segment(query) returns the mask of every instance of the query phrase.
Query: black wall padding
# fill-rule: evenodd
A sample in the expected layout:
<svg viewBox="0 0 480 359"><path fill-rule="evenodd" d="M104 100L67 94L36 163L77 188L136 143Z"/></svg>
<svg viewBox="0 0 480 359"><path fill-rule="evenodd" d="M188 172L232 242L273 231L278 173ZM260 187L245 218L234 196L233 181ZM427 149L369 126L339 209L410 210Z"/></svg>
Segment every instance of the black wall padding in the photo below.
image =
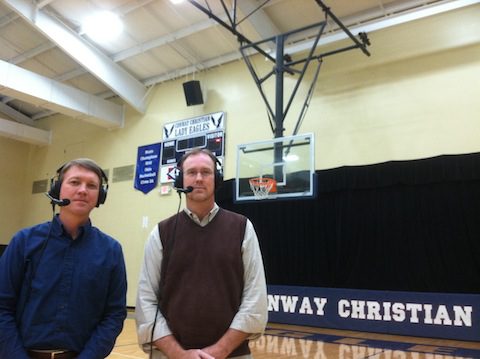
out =
<svg viewBox="0 0 480 359"><path fill-rule="evenodd" d="M449 155L419 160L389 162L365 166L344 167L317 172L318 194L316 199L296 200L259 201L245 203L233 203L233 180L226 181L216 198L220 206L246 215L252 220L259 236L268 284L386 290L469 293L480 293L480 153L461 155Z"/></svg>

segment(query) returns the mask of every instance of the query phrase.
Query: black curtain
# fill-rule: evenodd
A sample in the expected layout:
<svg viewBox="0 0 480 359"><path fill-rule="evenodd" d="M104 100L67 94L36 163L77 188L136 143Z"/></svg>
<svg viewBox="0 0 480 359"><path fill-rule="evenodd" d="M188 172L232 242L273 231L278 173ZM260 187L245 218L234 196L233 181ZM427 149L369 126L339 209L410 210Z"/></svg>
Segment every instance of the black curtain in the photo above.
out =
<svg viewBox="0 0 480 359"><path fill-rule="evenodd" d="M258 234L264 259L268 284L325 287L435 292L480 293L480 154L451 155L412 161L395 161L373 165L344 167L316 172L318 191L316 199L255 201L246 203L233 203L234 180L227 181L217 194L217 201L221 207L246 215L253 223Z"/></svg>

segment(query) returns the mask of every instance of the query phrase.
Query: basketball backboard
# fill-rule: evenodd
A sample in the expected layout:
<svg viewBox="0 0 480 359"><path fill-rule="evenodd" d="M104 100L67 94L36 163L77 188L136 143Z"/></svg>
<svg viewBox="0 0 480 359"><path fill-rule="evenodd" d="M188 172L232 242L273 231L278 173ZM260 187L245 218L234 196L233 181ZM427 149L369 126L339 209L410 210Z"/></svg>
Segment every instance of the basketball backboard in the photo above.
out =
<svg viewBox="0 0 480 359"><path fill-rule="evenodd" d="M314 134L303 134L238 145L237 150L237 171L235 181L235 201L251 201L263 199L276 199L302 197L313 197L315 192L314 169ZM269 189L257 187L263 183L268 184Z"/></svg>

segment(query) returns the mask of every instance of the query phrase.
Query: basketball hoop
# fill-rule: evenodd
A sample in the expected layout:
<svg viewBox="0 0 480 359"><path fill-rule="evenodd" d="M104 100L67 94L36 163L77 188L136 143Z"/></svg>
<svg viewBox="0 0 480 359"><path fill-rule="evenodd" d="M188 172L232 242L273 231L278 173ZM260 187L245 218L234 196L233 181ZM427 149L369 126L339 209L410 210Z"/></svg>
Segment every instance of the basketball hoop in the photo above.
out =
<svg viewBox="0 0 480 359"><path fill-rule="evenodd" d="M269 193L273 193L277 191L276 182L273 178L264 178L258 177L249 179L250 188L253 192L255 199L265 199L268 197Z"/></svg>

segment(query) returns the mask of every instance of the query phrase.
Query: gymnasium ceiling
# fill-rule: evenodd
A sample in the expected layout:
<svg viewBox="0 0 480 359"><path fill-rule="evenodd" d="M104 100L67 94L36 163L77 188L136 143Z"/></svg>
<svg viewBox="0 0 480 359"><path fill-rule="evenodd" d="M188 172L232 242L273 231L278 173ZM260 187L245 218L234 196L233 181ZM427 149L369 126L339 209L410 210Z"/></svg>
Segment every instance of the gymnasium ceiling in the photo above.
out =
<svg viewBox="0 0 480 359"><path fill-rule="evenodd" d="M144 113L149 95L149 89L156 84L179 78L236 60L241 59L237 37L197 7L196 3L226 23L236 8L237 31L253 42L298 29L324 20L325 15L317 0L187 0L175 6L170 0L0 0L0 135L35 144L50 144L51 132L36 128L37 120L59 113L107 128L122 127L125 103L140 113ZM323 0L323 4L356 36L360 32L383 28L414 19L471 5L480 2L473 0ZM83 18L96 10L110 10L119 15L124 23L124 32L115 40L108 42L95 42L82 32L80 24ZM312 33L306 32L289 38L285 46L290 54L307 49L312 45ZM345 38L345 33L337 27L337 23L330 18L319 45Z"/></svg>

